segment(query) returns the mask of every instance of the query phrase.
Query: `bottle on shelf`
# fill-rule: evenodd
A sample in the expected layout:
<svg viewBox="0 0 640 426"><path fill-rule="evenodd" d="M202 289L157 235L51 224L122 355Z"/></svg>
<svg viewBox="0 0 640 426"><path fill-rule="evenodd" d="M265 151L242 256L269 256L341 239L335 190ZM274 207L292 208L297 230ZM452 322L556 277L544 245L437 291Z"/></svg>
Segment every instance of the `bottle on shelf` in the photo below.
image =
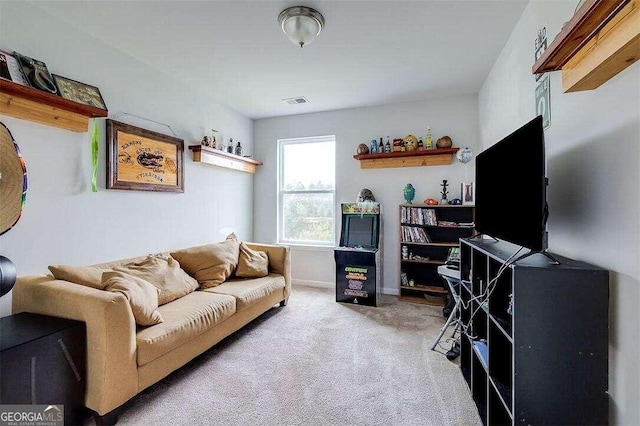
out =
<svg viewBox="0 0 640 426"><path fill-rule="evenodd" d="M212 138L211 147L214 149L218 148L217 147L217 140L216 135L217 131L213 129L212 130Z"/></svg>
<svg viewBox="0 0 640 426"><path fill-rule="evenodd" d="M227 153L233 153L233 140L234 139L230 138L230 141L227 147Z"/></svg>
<svg viewBox="0 0 640 426"><path fill-rule="evenodd" d="M424 148L427 149L433 149L433 138L432 133L431 126L428 126L427 128L426 137L425 135Z"/></svg>
<svg viewBox="0 0 640 426"><path fill-rule="evenodd" d="M385 145L384 150L385 153L389 153L392 152L392 147L390 143L389 137L387 137L387 141Z"/></svg>
<svg viewBox="0 0 640 426"><path fill-rule="evenodd" d="M418 145L417 150L419 151L423 151L424 149L424 144L422 138L423 137L420 137L418 143Z"/></svg>
<svg viewBox="0 0 640 426"><path fill-rule="evenodd" d="M385 151L385 146L384 146L382 137L380 137L380 140L378 148L378 153L384 153Z"/></svg>
<svg viewBox="0 0 640 426"><path fill-rule="evenodd" d="M242 147L240 141L238 141L236 146L235 149L235 154L239 156L242 156Z"/></svg>
<svg viewBox="0 0 640 426"><path fill-rule="evenodd" d="M370 154L376 154L377 152L377 142L374 138L374 140L371 140L370 147Z"/></svg>

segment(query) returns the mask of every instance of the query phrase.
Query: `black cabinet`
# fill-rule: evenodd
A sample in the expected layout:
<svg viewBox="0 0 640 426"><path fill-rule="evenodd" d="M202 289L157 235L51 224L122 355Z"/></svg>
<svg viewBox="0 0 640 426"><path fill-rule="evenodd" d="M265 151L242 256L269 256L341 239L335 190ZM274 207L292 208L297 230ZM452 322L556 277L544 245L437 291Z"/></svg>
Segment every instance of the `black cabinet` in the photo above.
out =
<svg viewBox="0 0 640 426"><path fill-rule="evenodd" d="M0 318L0 342L1 346L0 367L0 404L64 405L65 424L70 425L82 424L86 381L86 328L84 322L28 313L21 313L11 316Z"/></svg>
<svg viewBox="0 0 640 426"><path fill-rule="evenodd" d="M461 243L461 296L463 304L460 316L463 326L460 366L484 424L499 425L603 425L608 423L608 272L595 266L554 255L561 264L556 264L543 254L536 254L510 263L529 250L523 250L514 256L520 247L502 241L463 239Z"/></svg>

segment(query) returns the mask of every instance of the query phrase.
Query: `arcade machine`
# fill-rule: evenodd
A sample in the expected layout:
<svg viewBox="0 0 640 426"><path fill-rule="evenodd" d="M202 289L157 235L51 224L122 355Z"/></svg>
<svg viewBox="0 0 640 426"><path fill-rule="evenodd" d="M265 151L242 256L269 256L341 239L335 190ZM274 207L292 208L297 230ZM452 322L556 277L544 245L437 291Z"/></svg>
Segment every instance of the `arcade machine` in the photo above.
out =
<svg viewBox="0 0 640 426"><path fill-rule="evenodd" d="M340 246L334 249L334 256L336 263L336 301L340 302L372 306L378 306L380 301L380 292L382 281L381 261L382 257L382 244L380 240L381 230L380 203L367 201L362 203L342 203L341 208L342 224L341 229Z"/></svg>

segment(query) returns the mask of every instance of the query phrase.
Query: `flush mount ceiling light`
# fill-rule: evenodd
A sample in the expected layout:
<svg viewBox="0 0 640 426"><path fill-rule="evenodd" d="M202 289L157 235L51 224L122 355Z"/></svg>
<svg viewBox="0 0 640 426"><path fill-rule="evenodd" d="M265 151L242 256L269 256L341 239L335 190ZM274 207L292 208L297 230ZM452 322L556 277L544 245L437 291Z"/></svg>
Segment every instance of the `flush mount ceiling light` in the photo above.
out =
<svg viewBox="0 0 640 426"><path fill-rule="evenodd" d="M300 6L295 6L283 10L278 17L278 21L283 31L293 43L300 46L301 48L310 43L317 37L324 27L324 18L319 12L311 8Z"/></svg>

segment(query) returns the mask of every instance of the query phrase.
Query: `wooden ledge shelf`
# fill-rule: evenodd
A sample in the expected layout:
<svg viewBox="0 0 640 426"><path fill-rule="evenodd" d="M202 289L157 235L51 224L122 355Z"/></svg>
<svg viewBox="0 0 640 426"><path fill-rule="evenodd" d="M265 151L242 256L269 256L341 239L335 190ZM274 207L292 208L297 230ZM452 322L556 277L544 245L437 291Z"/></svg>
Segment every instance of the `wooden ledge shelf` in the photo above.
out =
<svg viewBox="0 0 640 426"><path fill-rule="evenodd" d="M563 92L571 92L595 89L640 59L640 0L587 0L563 28L532 68L534 74L562 70Z"/></svg>
<svg viewBox="0 0 640 426"><path fill-rule="evenodd" d="M0 114L77 132L88 132L89 118L102 117L107 117L109 111L71 101L50 93L12 82L8 80L0 79Z"/></svg>
<svg viewBox="0 0 640 426"><path fill-rule="evenodd" d="M200 162L212 165L255 174L257 170L257 167L264 163L252 159L232 154L216 149L200 145L193 145L189 146L193 153L193 162Z"/></svg>
<svg viewBox="0 0 640 426"><path fill-rule="evenodd" d="M421 151L413 151L397 152L374 154L357 154L352 157L359 161L361 169L386 168L409 167L424 166L447 165L451 164L453 156L460 148L454 147L453 148L425 150Z"/></svg>

